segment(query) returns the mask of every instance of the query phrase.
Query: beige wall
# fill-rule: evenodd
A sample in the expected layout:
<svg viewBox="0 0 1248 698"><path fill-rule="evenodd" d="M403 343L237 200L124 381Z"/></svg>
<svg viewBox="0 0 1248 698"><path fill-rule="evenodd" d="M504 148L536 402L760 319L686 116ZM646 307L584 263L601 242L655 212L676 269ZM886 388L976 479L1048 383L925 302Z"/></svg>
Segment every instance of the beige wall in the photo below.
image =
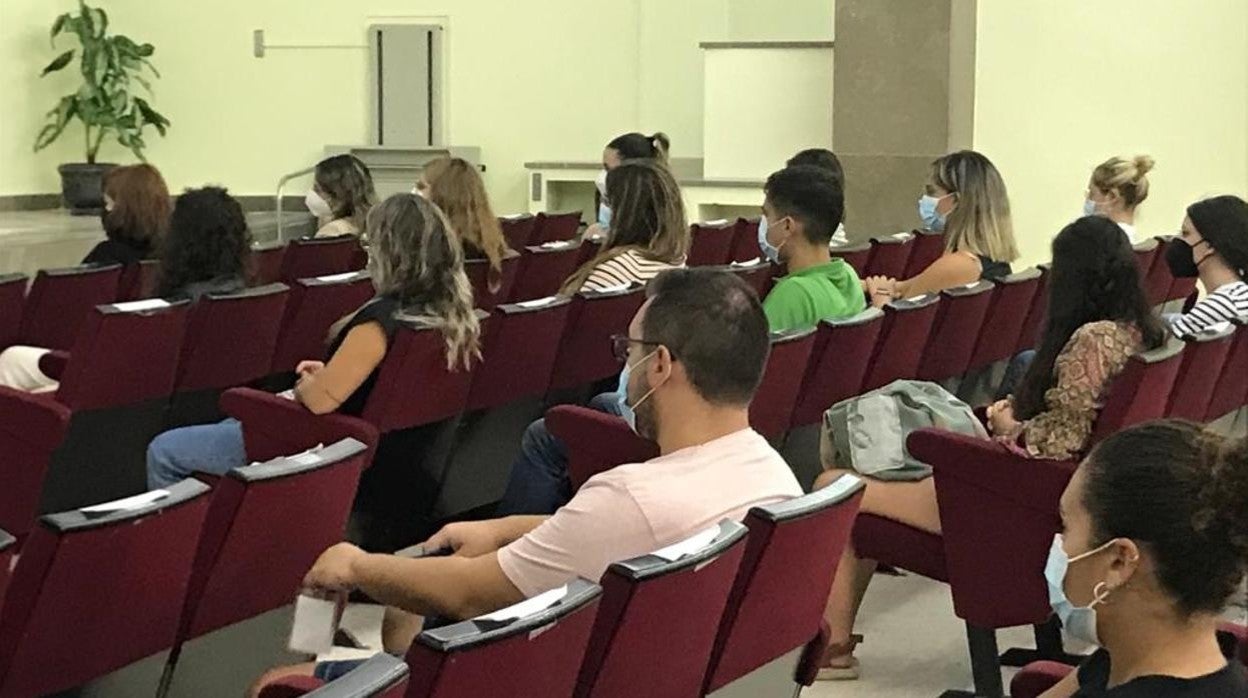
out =
<svg viewBox="0 0 1248 698"><path fill-rule="evenodd" d="M833 39L834 34L835 0L726 0L729 38L737 41L760 40L816 41Z"/></svg>
<svg viewBox="0 0 1248 698"><path fill-rule="evenodd" d="M1110 156L1149 153L1157 159L1149 200L1140 207L1140 231L1151 234L1176 231L1186 205L1201 197L1219 193L1247 194L1248 187L1248 4L1241 0L1204 0L1180 3L1169 0L1134 0L1127 12L1122 3L1094 3L1078 0L981 0L978 4L974 144L998 165L1010 190L1017 233L1027 262L1046 259L1050 237L1079 213L1091 168Z"/></svg>

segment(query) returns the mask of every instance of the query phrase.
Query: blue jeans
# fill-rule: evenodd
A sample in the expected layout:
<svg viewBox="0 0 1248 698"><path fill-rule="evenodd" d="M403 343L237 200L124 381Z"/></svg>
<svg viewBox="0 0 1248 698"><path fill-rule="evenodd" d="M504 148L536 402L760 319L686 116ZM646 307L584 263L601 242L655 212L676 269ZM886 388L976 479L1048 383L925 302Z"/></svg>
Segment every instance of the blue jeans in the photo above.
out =
<svg viewBox="0 0 1248 698"><path fill-rule="evenodd" d="M540 515L552 514L571 499L572 494L568 468L568 459L565 445L548 431L542 418L527 427L522 439L521 454L512 467L507 488L497 510L497 516L528 514ZM592 398L589 408L605 413L620 416L618 393L604 393Z"/></svg>
<svg viewBox="0 0 1248 698"><path fill-rule="evenodd" d="M1024 350L1010 360L995 399L1004 400L1015 392L1028 370L1036 355L1036 350Z"/></svg>
<svg viewBox="0 0 1248 698"><path fill-rule="evenodd" d="M247 463L241 425L237 420L228 419L216 424L193 426L171 430L157 436L148 447L146 460L147 482L149 489L157 489L167 487L187 478L194 472L203 472L220 475Z"/></svg>

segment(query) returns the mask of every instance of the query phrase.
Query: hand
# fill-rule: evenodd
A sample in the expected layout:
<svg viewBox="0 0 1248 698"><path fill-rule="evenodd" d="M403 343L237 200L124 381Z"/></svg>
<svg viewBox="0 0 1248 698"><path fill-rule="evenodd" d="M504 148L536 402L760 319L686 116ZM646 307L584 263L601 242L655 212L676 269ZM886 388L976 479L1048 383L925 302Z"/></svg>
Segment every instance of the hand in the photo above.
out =
<svg viewBox="0 0 1248 698"><path fill-rule="evenodd" d="M296 372L300 378L311 375L313 375L321 370L325 367L325 363L321 361L309 360L299 361L296 368Z"/></svg>
<svg viewBox="0 0 1248 698"><path fill-rule="evenodd" d="M1008 436L1014 434L1022 424L1014 418L1012 403L1008 400L1001 400L989 407L987 413L990 431L994 434L1000 436Z"/></svg>
<svg viewBox="0 0 1248 698"><path fill-rule="evenodd" d="M477 521L473 522L459 522L446 525L423 544L426 551L449 549L456 555L464 557L476 557L496 551L501 547L497 521Z"/></svg>
<svg viewBox="0 0 1248 698"><path fill-rule="evenodd" d="M306 588L330 591L349 591L355 587L353 564L368 553L351 544L343 542L330 547L317 559L312 568L305 576L303 584Z"/></svg>
<svg viewBox="0 0 1248 698"><path fill-rule="evenodd" d="M604 238L608 233L607 229L602 227L600 223L594 222L587 227L582 236L582 240L598 240Z"/></svg>
<svg viewBox="0 0 1248 698"><path fill-rule="evenodd" d="M881 307L886 305L894 299L895 295L896 280L883 276L876 275L867 278L863 283L864 289L867 294L872 305L876 307Z"/></svg>

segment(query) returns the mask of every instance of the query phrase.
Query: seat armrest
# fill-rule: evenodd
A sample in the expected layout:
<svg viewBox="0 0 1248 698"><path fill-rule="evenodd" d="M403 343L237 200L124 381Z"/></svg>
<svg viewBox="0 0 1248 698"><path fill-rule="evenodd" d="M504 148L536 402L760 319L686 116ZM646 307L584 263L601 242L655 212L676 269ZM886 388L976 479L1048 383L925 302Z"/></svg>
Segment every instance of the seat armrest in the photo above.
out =
<svg viewBox="0 0 1248 698"><path fill-rule="evenodd" d="M310 692L320 688L326 684L321 680L311 676L288 676L277 680L265 686L259 694L260 698L299 698Z"/></svg>
<svg viewBox="0 0 1248 698"><path fill-rule="evenodd" d="M39 360L38 365L39 369L43 374L56 381L60 381L67 366L70 356L69 352L64 350L52 350L42 356Z"/></svg>
<svg viewBox="0 0 1248 698"><path fill-rule="evenodd" d="M1075 668L1053 661L1040 661L1029 664L1021 669L1012 680L1010 686L1010 695L1014 698L1036 698L1057 684Z"/></svg>
<svg viewBox="0 0 1248 698"><path fill-rule="evenodd" d="M58 443L63 436L72 415L70 408L55 400L50 393L35 394L0 385L0 432L10 432L14 435L33 434L44 435Z"/></svg>
<svg viewBox="0 0 1248 698"><path fill-rule="evenodd" d="M942 480L954 480L971 485L991 495L1028 509L1035 509L1038 502L1049 503L1059 499L1078 463L1037 458L1028 458L992 440L930 428L916 431L907 439L907 449L914 458L932 466L938 490ZM1019 486L1024 481L1027 487Z"/></svg>
<svg viewBox="0 0 1248 698"><path fill-rule="evenodd" d="M659 455L657 445L636 435L622 418L586 408L571 406L557 406L546 413L546 425L551 434L562 441L567 449L569 474L574 492L594 475L625 463L643 462Z"/></svg>
<svg viewBox="0 0 1248 698"><path fill-rule="evenodd" d="M328 445L349 436L362 442L370 452L366 457L366 462L370 462L379 439L377 428L361 419L335 413L315 415L296 400L249 388L233 388L222 394L219 405L223 413L241 422L248 460L261 462L303 451L321 444Z"/></svg>

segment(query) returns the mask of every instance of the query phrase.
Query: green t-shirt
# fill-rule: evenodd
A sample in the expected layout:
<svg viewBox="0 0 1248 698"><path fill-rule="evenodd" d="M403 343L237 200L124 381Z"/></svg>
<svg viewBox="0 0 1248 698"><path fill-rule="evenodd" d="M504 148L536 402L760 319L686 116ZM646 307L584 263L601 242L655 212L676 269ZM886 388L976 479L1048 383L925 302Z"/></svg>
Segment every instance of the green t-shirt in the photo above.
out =
<svg viewBox="0 0 1248 698"><path fill-rule="evenodd" d="M866 306L865 296L858 276L853 268L841 259L832 259L829 263L809 268L780 278L762 303L772 331L814 328L820 320L849 317L863 311Z"/></svg>

